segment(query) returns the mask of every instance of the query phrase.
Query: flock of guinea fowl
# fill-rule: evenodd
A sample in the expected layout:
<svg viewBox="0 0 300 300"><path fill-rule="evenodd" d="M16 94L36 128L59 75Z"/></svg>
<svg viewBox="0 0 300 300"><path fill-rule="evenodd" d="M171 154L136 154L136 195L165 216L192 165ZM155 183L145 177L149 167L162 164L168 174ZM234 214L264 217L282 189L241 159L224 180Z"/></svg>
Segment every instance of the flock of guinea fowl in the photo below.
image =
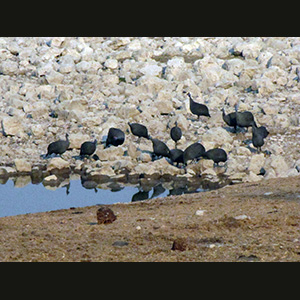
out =
<svg viewBox="0 0 300 300"><path fill-rule="evenodd" d="M211 149L207 151L201 143L197 142L190 145L184 150L178 149L177 146L177 142L182 138L182 130L177 126L177 122L175 122L175 126L170 130L170 136L175 143L175 149L170 150L166 144L158 139L151 137L148 133L147 127L141 124L128 122L132 134L138 137L138 143L142 137L152 141L153 149L152 160L164 157L169 158L172 164L176 163L179 168L179 164L186 166L189 161L199 161L201 158L213 160L214 166L219 166L219 162L227 162L227 154L225 150L220 148ZM259 154L264 143L264 139L268 136L269 133L265 126L257 127L253 114L249 111L237 112L237 106L235 106L235 111L228 114L226 114L224 108L222 110L222 116L224 121L229 127L233 127L235 132L237 132L237 127L245 128L248 132L248 127L252 127L252 145L257 148ZM49 144L46 158L51 157L54 155L61 155L68 150L70 143L69 144L68 134L66 134L66 140L59 140ZM105 144L105 148L111 146L118 146L123 144L125 139L125 135L123 131L117 128L109 128L109 130ZM191 113L197 116L199 121L200 116L210 117L209 110L205 104L198 103L193 100L191 94L188 92L190 108ZM97 144L97 140L92 141L94 142L87 141L82 144L80 150L80 158L89 157L96 151ZM97 154L92 157L98 159Z"/></svg>

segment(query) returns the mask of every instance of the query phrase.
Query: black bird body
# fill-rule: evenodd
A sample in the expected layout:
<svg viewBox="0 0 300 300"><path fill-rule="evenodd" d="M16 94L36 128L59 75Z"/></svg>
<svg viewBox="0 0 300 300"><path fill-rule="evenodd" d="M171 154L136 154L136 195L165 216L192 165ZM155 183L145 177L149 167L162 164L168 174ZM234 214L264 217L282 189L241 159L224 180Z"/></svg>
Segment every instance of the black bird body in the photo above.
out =
<svg viewBox="0 0 300 300"><path fill-rule="evenodd" d="M205 116L210 117L209 111L207 106L203 104L195 102L192 98L190 93L187 93L187 96L188 94L190 101L189 99L190 105L190 109L193 114L197 115L199 121L200 116Z"/></svg>
<svg viewBox="0 0 300 300"><path fill-rule="evenodd" d="M167 145L163 142L157 139L153 138L151 138L151 139L153 146L153 152L156 156L160 157L158 156L166 157L170 157L170 151Z"/></svg>
<svg viewBox="0 0 300 300"><path fill-rule="evenodd" d="M183 155L184 151L179 149L173 149L171 150L170 151L170 157L172 164L176 162L176 166L178 167L179 163L184 163L183 159Z"/></svg>
<svg viewBox="0 0 300 300"><path fill-rule="evenodd" d="M123 144L125 139L125 135L123 131L117 128L113 128L113 127L109 129L108 135L106 140L106 144L105 148L109 147L110 145L117 146L121 145Z"/></svg>
<svg viewBox="0 0 300 300"><path fill-rule="evenodd" d="M70 144L68 137L69 136L67 132L66 136L66 140L60 140L53 142L48 145L47 152L46 156L48 156L54 153L55 154L57 154L62 155L68 148Z"/></svg>
<svg viewBox="0 0 300 300"><path fill-rule="evenodd" d="M223 107L222 112L222 117L224 121L228 126L233 127L234 127L235 133L236 131L237 124L236 117L236 112L232 112L228 114L225 113L225 109Z"/></svg>
<svg viewBox="0 0 300 300"><path fill-rule="evenodd" d="M184 164L187 164L188 161L191 160L199 158L205 153L205 147L201 144L197 142L193 144L192 144L185 149L183 155L183 160Z"/></svg>
<svg viewBox="0 0 300 300"><path fill-rule="evenodd" d="M226 151L220 148L215 148L207 151L203 154L203 158L208 159L210 159L214 161L214 164L219 164L219 162L226 162L227 160L227 155Z"/></svg>
<svg viewBox="0 0 300 300"><path fill-rule="evenodd" d="M252 142L253 146L257 148L258 153L260 153L261 149L261 148L264 144L264 138L265 134L266 134L264 130L259 130L259 128L257 128L256 124L253 124L252 129Z"/></svg>
<svg viewBox="0 0 300 300"><path fill-rule="evenodd" d="M143 138L149 139L149 135L148 132L147 127L141 124L137 123L132 123L128 122L128 124L130 127L132 134L140 138L141 137L145 137Z"/></svg>
<svg viewBox="0 0 300 300"><path fill-rule="evenodd" d="M257 127L256 123L254 126L256 126L256 127L258 131L262 136L264 138L265 138L269 135L269 131L267 130L265 126L263 126Z"/></svg>
<svg viewBox="0 0 300 300"><path fill-rule="evenodd" d="M177 142L181 139L182 135L182 133L181 129L177 126L177 122L175 122L175 126L171 128L170 133L170 135L172 139L175 143L175 147L177 146Z"/></svg>
<svg viewBox="0 0 300 300"><path fill-rule="evenodd" d="M252 113L248 111L241 112L237 112L236 110L236 120L237 126L242 127L246 127L248 130L248 127L252 126L253 121L255 123L254 117Z"/></svg>
<svg viewBox="0 0 300 300"><path fill-rule="evenodd" d="M80 150L80 156L85 156L85 155L89 156L93 154L95 152L97 144L97 140L95 138L94 142L87 141L83 143L82 144Z"/></svg>

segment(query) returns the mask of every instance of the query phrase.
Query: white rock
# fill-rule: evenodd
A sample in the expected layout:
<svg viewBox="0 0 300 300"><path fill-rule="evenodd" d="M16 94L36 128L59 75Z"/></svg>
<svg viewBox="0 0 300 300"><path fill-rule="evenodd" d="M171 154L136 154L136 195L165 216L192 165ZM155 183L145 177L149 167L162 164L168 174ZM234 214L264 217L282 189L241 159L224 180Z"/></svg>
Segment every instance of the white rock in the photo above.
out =
<svg viewBox="0 0 300 300"><path fill-rule="evenodd" d="M47 167L47 171L50 171L54 169L59 169L59 170L71 167L69 162L65 160L60 157L54 157L48 162Z"/></svg>
<svg viewBox="0 0 300 300"><path fill-rule="evenodd" d="M110 177L115 175L115 173L111 166L109 165L104 165L106 166L102 166L102 167L91 171L89 174L91 176L103 175L108 176Z"/></svg>
<svg viewBox="0 0 300 300"><path fill-rule="evenodd" d="M0 65L0 72L4 74L5 75L17 75L18 73L18 68L19 70L18 64L17 62L9 60L5 60L7 61L2 61Z"/></svg>
<svg viewBox="0 0 300 300"><path fill-rule="evenodd" d="M141 67L140 72L145 75L155 76L159 76L161 74L162 68L162 67L155 64L146 64L142 69Z"/></svg>
<svg viewBox="0 0 300 300"><path fill-rule="evenodd" d="M106 67L112 69L116 69L118 66L118 60L116 59L109 58L111 59L107 59L104 64L105 66Z"/></svg>
<svg viewBox="0 0 300 300"><path fill-rule="evenodd" d="M194 213L198 216L203 216L206 210L202 210L200 209L198 210Z"/></svg>
<svg viewBox="0 0 300 300"><path fill-rule="evenodd" d="M129 50L136 51L141 50L141 44L139 40L137 39L134 40L127 45L127 49Z"/></svg>
<svg viewBox="0 0 300 300"><path fill-rule="evenodd" d="M273 121L275 122L275 126L277 126L281 128L288 128L290 125L290 118L285 114L279 114L274 116Z"/></svg>
<svg viewBox="0 0 300 300"><path fill-rule="evenodd" d="M64 41L65 39L65 37L54 37L53 39L52 37L51 43L51 47L60 47Z"/></svg>
<svg viewBox="0 0 300 300"><path fill-rule="evenodd" d="M233 139L233 137L224 129L220 127L216 127L218 128L212 128L208 130L204 133L202 137L202 141L210 142L214 142L217 145L221 146L226 143L232 143Z"/></svg>
<svg viewBox="0 0 300 300"><path fill-rule="evenodd" d="M289 168L283 156L279 155L271 155L267 160L266 164L268 164L269 163L271 168L274 170L277 177L285 177L286 173L289 169Z"/></svg>
<svg viewBox="0 0 300 300"><path fill-rule="evenodd" d="M111 146L111 147L101 150L96 149L96 153L101 161L113 161L121 159L124 153L124 149L123 148L119 146L117 147Z"/></svg>
<svg viewBox="0 0 300 300"><path fill-rule="evenodd" d="M76 67L77 72L86 72L90 69L92 65L91 61L81 61L77 63L75 67Z"/></svg>
<svg viewBox="0 0 300 300"><path fill-rule="evenodd" d="M263 44L260 38L254 38L256 39L248 42L244 42L240 43L235 46L235 50L242 53L243 57L247 58L248 59L254 59L259 56L261 50L263 46Z"/></svg>
<svg viewBox="0 0 300 300"><path fill-rule="evenodd" d="M244 214L243 215L239 215L233 218L237 219L235 220L239 220L252 219L250 217Z"/></svg>
<svg viewBox="0 0 300 300"><path fill-rule="evenodd" d="M179 77L183 74L182 73L186 71L186 65L183 57L174 57L176 58L169 59L167 63L166 75L167 73L173 76L169 78L171 79L173 78L175 79L179 79ZM185 80L186 79L188 78L184 78ZM180 78L181 79L183 79L183 78Z"/></svg>
<svg viewBox="0 0 300 300"><path fill-rule="evenodd" d="M85 134L80 132L78 133L70 133L68 139L69 137L70 144L70 148L80 149L82 143L87 142L85 141L90 141L91 138L90 137L88 134Z"/></svg>
<svg viewBox="0 0 300 300"><path fill-rule="evenodd" d="M120 118L125 120L129 120L130 118L134 118L134 117L139 115L140 113L138 109L137 111L136 105L123 105L117 110L116 115L116 116Z"/></svg>
<svg viewBox="0 0 300 300"><path fill-rule="evenodd" d="M25 133L24 132L25 128L26 128L22 122L22 119L21 119L17 117L11 117L7 116L9 117L3 117L3 120L2 118L5 133L8 135L23 137Z"/></svg>
<svg viewBox="0 0 300 300"><path fill-rule="evenodd" d="M40 124L35 124L31 126L31 131L34 136L34 137L39 138L40 138L44 136L46 130L45 126L44 126Z"/></svg>
<svg viewBox="0 0 300 300"><path fill-rule="evenodd" d="M300 174L297 170L296 168L291 168L293 169L289 169L286 173L287 178L288 177L293 176L299 176Z"/></svg>
<svg viewBox="0 0 300 300"><path fill-rule="evenodd" d="M250 171L249 174L244 176L242 180L244 182L253 182L260 181L262 178L262 176L256 175L254 172Z"/></svg>
<svg viewBox="0 0 300 300"><path fill-rule="evenodd" d="M262 97L268 96L274 92L275 92L276 88L276 85L273 84L270 78L264 77L261 78L256 80L255 80L254 84L257 86L259 93ZM255 88L256 87L252 88L255 89Z"/></svg>
<svg viewBox="0 0 300 300"><path fill-rule="evenodd" d="M75 71L75 66L74 62L72 63L62 63L59 68L59 72L65 74L71 73L71 72Z"/></svg>
<svg viewBox="0 0 300 300"><path fill-rule="evenodd" d="M142 152L138 155L137 160L142 162L144 163L149 162L153 159L152 158L151 154Z"/></svg>
<svg viewBox="0 0 300 300"><path fill-rule="evenodd" d="M235 58L227 60L226 59L225 65L224 67L230 71L232 71L235 75L239 75L239 74L245 67L245 62L243 60Z"/></svg>
<svg viewBox="0 0 300 300"><path fill-rule="evenodd" d="M49 84L55 84L53 85L61 84L64 78L64 75L59 73L60 72L57 72L53 70L52 70L47 74L45 75L46 79Z"/></svg>
<svg viewBox="0 0 300 300"><path fill-rule="evenodd" d="M25 159L18 158L14 160L14 163L17 171L20 172L31 172L31 163L30 163Z"/></svg>
<svg viewBox="0 0 300 300"><path fill-rule="evenodd" d="M0 169L0 175L7 175L16 173L16 169L12 167L5 166L1 166Z"/></svg>
<svg viewBox="0 0 300 300"><path fill-rule="evenodd" d="M134 167L131 171L132 174L141 174L152 175L157 172L153 165L150 163L140 163Z"/></svg>
<svg viewBox="0 0 300 300"><path fill-rule="evenodd" d="M93 52L94 52L93 48L89 47L90 46L85 46L81 52L81 54L82 60L83 60L87 61L92 59L93 57Z"/></svg>
<svg viewBox="0 0 300 300"><path fill-rule="evenodd" d="M134 166L134 165L131 160L127 159L121 159L119 160L115 160L117 161L113 162L111 166L115 173L117 173L123 169L131 170Z"/></svg>
<svg viewBox="0 0 300 300"><path fill-rule="evenodd" d="M251 157L250 162L248 168L248 170L254 172L252 173L257 174L259 173L261 168L262 168L264 164L265 158L263 153L259 154L255 154Z"/></svg>
<svg viewBox="0 0 300 300"><path fill-rule="evenodd" d="M156 108L159 112L161 114L168 114L172 112L174 110L173 105L171 101L160 100L156 101L158 100L154 101L154 104Z"/></svg>

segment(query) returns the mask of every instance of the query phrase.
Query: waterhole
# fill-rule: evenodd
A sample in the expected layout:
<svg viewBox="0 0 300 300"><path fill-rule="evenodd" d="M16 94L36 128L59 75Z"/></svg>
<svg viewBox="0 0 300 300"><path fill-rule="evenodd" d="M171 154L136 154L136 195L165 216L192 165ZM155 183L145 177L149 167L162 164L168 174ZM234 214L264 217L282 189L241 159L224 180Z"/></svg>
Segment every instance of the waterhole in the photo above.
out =
<svg viewBox="0 0 300 300"><path fill-rule="evenodd" d="M152 199L159 197L165 197L189 193L197 193L219 188L229 183L225 180L221 180L217 182L211 182L206 178L194 178L162 177L158 178L144 177L129 177L121 182L114 180L107 179L103 181L96 181L76 174L66 178L62 177L56 182L50 184L41 179L32 181L31 175L1 178L0 183L0 217L65 209L73 207L80 207L105 204L113 204L119 202L127 203Z"/></svg>

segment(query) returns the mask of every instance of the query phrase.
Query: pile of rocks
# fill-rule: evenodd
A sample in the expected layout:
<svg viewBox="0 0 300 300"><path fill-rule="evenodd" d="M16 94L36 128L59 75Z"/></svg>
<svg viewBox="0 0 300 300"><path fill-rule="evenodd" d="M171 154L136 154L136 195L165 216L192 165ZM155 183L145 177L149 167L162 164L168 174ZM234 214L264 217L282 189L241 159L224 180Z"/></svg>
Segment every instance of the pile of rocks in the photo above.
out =
<svg viewBox="0 0 300 300"><path fill-rule="evenodd" d="M45 165L48 170L70 167L93 174L104 174L108 176L120 176L125 169L131 174L168 174L187 177L202 174L216 179L220 172L233 180L254 181L264 178L296 176L300 167L299 142L300 72L300 38L287 37L281 38L239 38L169 37L165 38L137 37L106 38L44 37L31 38L27 37L11 38L0 38L0 90L2 98L0 105L0 118L2 129L0 148L0 174L11 174L17 172L29 172L38 165ZM150 135L163 141L172 149L175 143L170 139L170 129L176 122L184 134L177 147L182 149L199 140L207 149L222 147L228 154L227 169L215 169L211 161L203 161L187 167L187 172L170 164L164 159L152 162L150 153L152 149L151 141L143 140L137 145L135 137L129 134L127 121L141 123L147 126ZM251 132L235 134L228 131L222 119L222 107L226 106L226 113L234 111L234 104L239 104L239 110L248 110L253 113L258 124L266 126L270 132L263 148L270 151L271 155L257 154L242 141L251 138ZM111 127L118 127L127 133L123 146L104 149L103 145L98 145L96 153L101 161L78 161L73 158L78 155L81 143L90 140L103 140ZM65 136L69 132L70 148L62 157L45 160L39 156L45 154L49 143ZM209 107L211 118L195 121L189 109L189 102L184 90L191 93L195 101L204 103Z"/></svg>

